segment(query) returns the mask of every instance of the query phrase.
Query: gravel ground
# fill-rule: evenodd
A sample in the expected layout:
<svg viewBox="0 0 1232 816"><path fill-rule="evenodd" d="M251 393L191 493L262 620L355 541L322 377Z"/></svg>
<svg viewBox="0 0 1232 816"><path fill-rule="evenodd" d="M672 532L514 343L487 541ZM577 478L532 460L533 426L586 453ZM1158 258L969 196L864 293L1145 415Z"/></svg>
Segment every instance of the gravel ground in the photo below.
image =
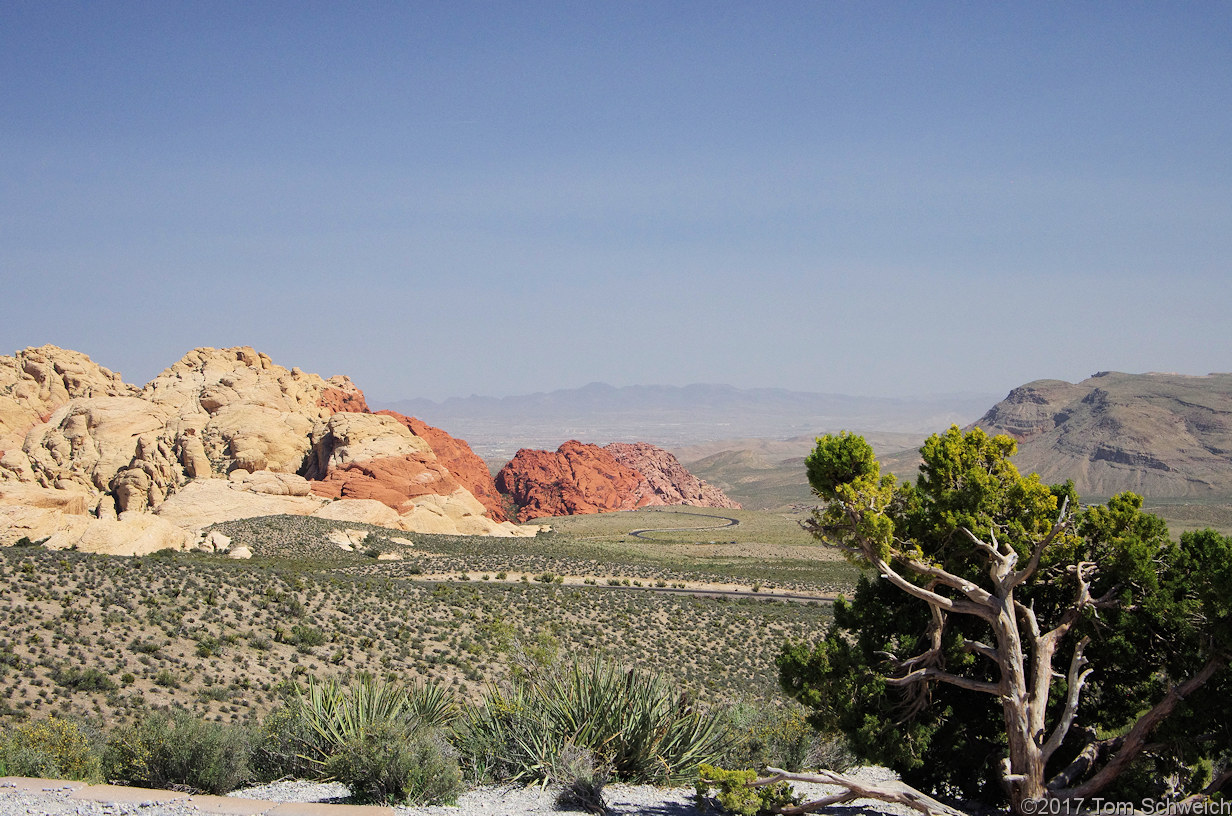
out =
<svg viewBox="0 0 1232 816"><path fill-rule="evenodd" d="M0 816L200 816L200 812L188 805L145 802L121 804L73 800L68 797L69 789L53 787L40 793L26 793L0 787ZM555 805L556 790L510 786L486 786L463 793L456 806L397 807L398 816L530 816L563 813ZM603 790L612 816L694 816L698 814L691 788L658 788L646 785L611 784ZM242 798L289 802L348 803L348 791L342 784L289 781L238 790L228 795ZM846 816L905 816L916 813L904 807L861 800L842 807L831 808L824 812ZM812 799L838 790L832 786L795 783L796 791ZM865 768L852 774L863 781L881 781L895 778L885 769Z"/></svg>
<svg viewBox="0 0 1232 816"><path fill-rule="evenodd" d="M565 813L554 805L558 789L514 786L485 786L464 792L455 806L397 807L399 816L532 816ZM610 784L603 789L612 816L632 816L639 813L648 816L698 816L692 787L660 788L648 785ZM345 803L348 791L339 783L317 783L292 781L234 791L231 796L280 801L311 801ZM825 812L850 816L913 816L917 812L905 807L859 799L847 806L832 808ZM895 780L895 775L886 769L869 767L852 772L852 776L864 782ZM796 792L813 799L839 791L837 787L793 782Z"/></svg>

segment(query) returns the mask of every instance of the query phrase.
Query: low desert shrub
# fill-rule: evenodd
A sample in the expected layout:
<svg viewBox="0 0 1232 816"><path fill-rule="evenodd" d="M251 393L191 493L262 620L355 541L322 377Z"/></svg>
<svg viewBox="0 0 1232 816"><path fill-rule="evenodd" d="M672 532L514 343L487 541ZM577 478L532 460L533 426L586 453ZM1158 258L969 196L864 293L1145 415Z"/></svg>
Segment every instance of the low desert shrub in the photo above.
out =
<svg viewBox="0 0 1232 816"><path fill-rule="evenodd" d="M762 704L742 703L725 710L726 725L732 737L716 763L722 767L762 769L772 766L795 772L806 768L815 745L827 741L808 722L804 710L797 705L777 706Z"/></svg>
<svg viewBox="0 0 1232 816"><path fill-rule="evenodd" d="M783 807L800 804L801 800L786 781L754 788L748 785L758 777L754 770L731 771L703 764L698 769L696 788L697 803L700 810L710 806L717 806L720 812L742 816L765 816L779 812ZM711 797L712 789L716 794Z"/></svg>
<svg viewBox="0 0 1232 816"><path fill-rule="evenodd" d="M364 727L339 747L338 751L323 763L323 771L328 777L347 785L356 801L368 803L423 805L454 802L461 789L461 776L455 751L434 729L416 728L406 723L387 720Z"/></svg>
<svg viewBox="0 0 1232 816"><path fill-rule="evenodd" d="M633 670L624 672L596 657L588 666L575 661L571 666L522 675L505 690L490 689L481 705L469 709L459 731L465 763L476 778L519 781L557 781L555 764L567 745L587 749L622 782L672 783L691 778L699 763L712 760L722 747L725 729L716 717L700 709L659 675Z"/></svg>
<svg viewBox="0 0 1232 816"><path fill-rule="evenodd" d="M553 765L553 775L562 787L555 802L559 808L570 810L579 810L592 814L607 814L607 805L602 791L611 773L610 767L606 763L597 761L593 751L567 743Z"/></svg>
<svg viewBox="0 0 1232 816"><path fill-rule="evenodd" d="M314 763L303 751L315 741L308 724L299 716L293 704L288 704L274 710L262 720L258 727L252 760L254 776L261 781L270 781L282 778L315 778L320 774L319 763Z"/></svg>
<svg viewBox="0 0 1232 816"><path fill-rule="evenodd" d="M0 762L6 775L42 778L100 781L102 777L100 757L97 742L88 731L74 721L52 715L46 719L18 725L7 732L0 743Z"/></svg>
<svg viewBox="0 0 1232 816"><path fill-rule="evenodd" d="M133 725L121 727L111 734L104 756L104 768L108 779L117 779L138 787L160 788L185 787L213 794L222 794L230 791L251 779L252 737L246 728L202 720L186 710L178 709L168 712L150 712Z"/></svg>
<svg viewBox="0 0 1232 816"><path fill-rule="evenodd" d="M97 668L57 667L52 671L52 680L70 691L112 691L117 688L117 684L108 675Z"/></svg>

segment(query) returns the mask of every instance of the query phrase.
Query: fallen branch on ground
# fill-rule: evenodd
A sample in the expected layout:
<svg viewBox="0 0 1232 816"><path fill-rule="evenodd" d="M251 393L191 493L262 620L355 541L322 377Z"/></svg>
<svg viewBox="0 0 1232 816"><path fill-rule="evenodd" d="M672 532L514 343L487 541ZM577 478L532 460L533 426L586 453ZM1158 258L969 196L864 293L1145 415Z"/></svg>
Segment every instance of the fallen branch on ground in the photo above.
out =
<svg viewBox="0 0 1232 816"><path fill-rule="evenodd" d="M960 812L899 781L887 783L863 783L833 771L823 770L813 774L792 773L768 766L767 771L773 775L750 782L750 787L760 787L783 781L808 782L833 785L846 788L846 792L839 793L799 805L783 808L780 812L786 815L813 813L823 808L864 798L895 804L904 805L929 816L966 816Z"/></svg>

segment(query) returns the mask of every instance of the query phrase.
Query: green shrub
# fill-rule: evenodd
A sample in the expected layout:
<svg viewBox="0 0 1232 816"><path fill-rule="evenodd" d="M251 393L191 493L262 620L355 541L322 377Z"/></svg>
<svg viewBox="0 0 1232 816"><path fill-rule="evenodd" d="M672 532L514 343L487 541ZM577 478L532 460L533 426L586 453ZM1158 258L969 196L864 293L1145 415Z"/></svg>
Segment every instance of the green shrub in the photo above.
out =
<svg viewBox="0 0 1232 816"><path fill-rule="evenodd" d="M180 688L180 681L177 675L169 669L163 668L153 677L153 682L157 685L168 688Z"/></svg>
<svg viewBox="0 0 1232 816"><path fill-rule="evenodd" d="M507 691L489 690L482 705L469 709L460 731L464 760L475 777L519 781L556 781L553 764L568 744L589 750L622 782L674 783L691 777L700 763L714 758L723 744L724 730L718 719L698 708L658 675L631 670L625 673L597 658L587 667L575 661L570 668L543 671L518 678Z"/></svg>
<svg viewBox="0 0 1232 816"><path fill-rule="evenodd" d="M86 731L75 722L52 715L46 719L18 725L6 734L0 746L0 759L6 775L92 781L101 781L101 761L94 741Z"/></svg>
<svg viewBox="0 0 1232 816"><path fill-rule="evenodd" d="M324 644L327 640L326 634L318 628L300 624L292 626L287 642L293 645L302 653L307 653L313 648Z"/></svg>
<svg viewBox="0 0 1232 816"><path fill-rule="evenodd" d="M794 703L786 707L746 704L735 705L724 713L732 738L720 757L719 764L724 767L763 769L770 765L794 772L804 769L816 744L826 741L808 722L804 710Z"/></svg>
<svg viewBox="0 0 1232 816"><path fill-rule="evenodd" d="M717 804L722 812L744 816L767 816L778 812L785 807L799 804L802 800L785 781L753 788L748 785L758 777L754 770L728 771L702 763L698 769L698 778L696 784L698 805L700 809L709 804ZM712 800L709 795L712 788L716 790L716 797Z"/></svg>
<svg viewBox="0 0 1232 816"><path fill-rule="evenodd" d="M355 799L361 802L420 805L425 804L453 803L461 789L461 777L455 753L432 729L416 728L405 722L386 720L366 726L340 746L339 750L324 762L323 770L328 777L347 785Z"/></svg>
<svg viewBox="0 0 1232 816"><path fill-rule="evenodd" d="M108 779L118 779L138 787L160 788L183 786L213 794L224 794L251 779L252 738L246 728L201 720L186 710L178 709L171 712L151 712L133 725L119 728L112 734L105 753L104 764Z"/></svg>
<svg viewBox="0 0 1232 816"><path fill-rule="evenodd" d="M96 668L58 667L52 671L52 678L54 682L72 691L114 691L118 686L107 674Z"/></svg>
<svg viewBox="0 0 1232 816"><path fill-rule="evenodd" d="M252 761L254 777L262 781L270 781L282 778L317 778L321 773L319 763L312 762L304 752L306 746L315 743L309 724L297 713L296 706L292 703L276 709L264 718L260 724Z"/></svg>

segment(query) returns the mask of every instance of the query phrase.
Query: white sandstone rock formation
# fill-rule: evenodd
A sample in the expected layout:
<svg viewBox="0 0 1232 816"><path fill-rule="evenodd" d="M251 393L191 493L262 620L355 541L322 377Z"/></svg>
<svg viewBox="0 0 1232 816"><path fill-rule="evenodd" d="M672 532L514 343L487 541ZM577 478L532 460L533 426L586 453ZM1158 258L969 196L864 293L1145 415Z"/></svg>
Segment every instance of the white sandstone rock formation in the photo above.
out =
<svg viewBox="0 0 1232 816"><path fill-rule="evenodd" d="M140 390L78 353L44 345L0 360L0 545L24 538L93 551L136 554L162 548L198 546L198 531L211 524L247 517L286 513L376 524L394 529L455 534L533 535L534 531L491 521L482 505L466 489L428 483L449 476L426 441L396 419L368 413L362 392L346 377L323 378L277 365L250 347L194 349ZM314 480L365 461L397 461L401 458L415 461L403 469L417 480L411 493L436 490L449 495L414 495L405 501L377 501L337 488L336 501L313 495Z"/></svg>

